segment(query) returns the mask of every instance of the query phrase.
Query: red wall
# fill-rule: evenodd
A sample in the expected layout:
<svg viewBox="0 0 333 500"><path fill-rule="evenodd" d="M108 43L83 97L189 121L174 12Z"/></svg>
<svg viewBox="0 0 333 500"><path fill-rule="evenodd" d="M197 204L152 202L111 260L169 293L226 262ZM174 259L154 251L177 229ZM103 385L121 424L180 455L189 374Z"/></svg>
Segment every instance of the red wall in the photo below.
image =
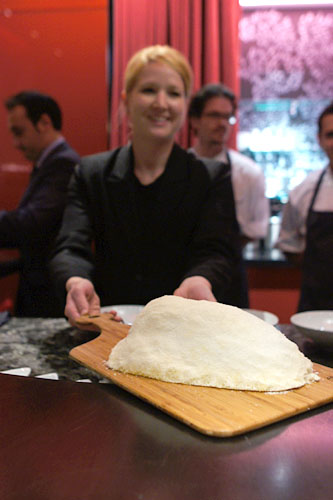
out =
<svg viewBox="0 0 333 500"><path fill-rule="evenodd" d="M0 12L0 65L1 69L0 92L0 210L15 208L27 183L30 167L27 161L13 147L11 137L7 129L7 113L2 103L8 96L24 89L36 89L51 95L60 103L64 117L63 132L66 138L81 156L107 149L107 62L108 0L58 0L54 2L43 0L8 0ZM13 295L16 288L17 276L0 279L0 305L3 298L9 295ZM1 250L0 258L6 258L8 252Z"/></svg>
<svg viewBox="0 0 333 500"><path fill-rule="evenodd" d="M23 89L34 88L50 94L56 98L61 106L64 114L64 136L82 156L106 149L107 143L107 64L108 0L59 0L52 2L48 0L6 0L6 6L0 9L0 65L1 69L0 88L0 210L15 208L27 183L30 167L19 152L15 151L6 124L6 111L2 103L8 96ZM298 277L293 277L289 269L249 269L250 301L251 308L268 310L277 314L282 322L288 322L290 315L295 312L298 299ZM0 304L8 296L14 297L17 284L17 275L0 279ZM16 254L11 251L0 250L0 259L5 259Z"/></svg>
<svg viewBox="0 0 333 500"><path fill-rule="evenodd" d="M297 312L299 293L301 282L301 272L300 268L292 267L248 267L248 274L250 308L261 310L272 312L277 315L281 323L290 323L290 317Z"/></svg>

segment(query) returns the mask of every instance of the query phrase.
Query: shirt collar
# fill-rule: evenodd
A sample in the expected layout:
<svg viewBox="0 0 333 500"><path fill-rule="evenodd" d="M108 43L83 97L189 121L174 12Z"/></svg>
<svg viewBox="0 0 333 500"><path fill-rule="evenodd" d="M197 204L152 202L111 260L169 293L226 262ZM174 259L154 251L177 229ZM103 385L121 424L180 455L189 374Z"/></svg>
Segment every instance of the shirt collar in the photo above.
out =
<svg viewBox="0 0 333 500"><path fill-rule="evenodd" d="M45 148L40 156L37 161L35 165L36 168L39 168L42 164L48 155L61 144L65 142L65 140L63 136L61 136L54 141Z"/></svg>
<svg viewBox="0 0 333 500"><path fill-rule="evenodd" d="M225 149L223 149L220 153L213 157L200 157L196 151L194 147L192 147L188 149L188 152L193 153L196 157L210 160L214 160L219 161L223 163L228 163L227 150Z"/></svg>

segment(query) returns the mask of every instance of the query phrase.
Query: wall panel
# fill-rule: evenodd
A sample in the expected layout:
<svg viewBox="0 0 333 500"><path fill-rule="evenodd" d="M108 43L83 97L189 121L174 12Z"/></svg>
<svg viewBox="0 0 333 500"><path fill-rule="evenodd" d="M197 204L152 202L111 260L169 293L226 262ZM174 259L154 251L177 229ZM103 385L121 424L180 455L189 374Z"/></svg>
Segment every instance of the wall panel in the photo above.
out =
<svg viewBox="0 0 333 500"><path fill-rule="evenodd" d="M108 4L107 0L28 0L2 0L0 8L0 65L1 69L0 88L0 209L13 209L17 204L28 181L30 166L20 153L13 148L11 137L7 129L7 114L2 102L10 95L24 89L35 89L51 94L59 103L64 113L64 124L63 133L74 148L82 155L92 154L107 148L107 70ZM0 279L0 303L9 293L12 297L16 288L17 276ZM5 258L9 253L0 249L0 259Z"/></svg>

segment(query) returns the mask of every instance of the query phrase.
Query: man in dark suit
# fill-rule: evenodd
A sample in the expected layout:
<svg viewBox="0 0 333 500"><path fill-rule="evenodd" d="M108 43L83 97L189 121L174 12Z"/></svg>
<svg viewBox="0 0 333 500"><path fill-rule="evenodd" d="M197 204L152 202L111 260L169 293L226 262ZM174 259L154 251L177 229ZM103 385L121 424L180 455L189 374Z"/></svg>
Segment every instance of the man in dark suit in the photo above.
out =
<svg viewBox="0 0 333 500"><path fill-rule="evenodd" d="M81 160L78 155L67 143L61 133L62 121L62 113L56 101L49 96L33 91L23 91L7 99L5 103L8 113L8 126L13 137L14 145L34 165L29 184L17 208L11 211L0 211L0 248L18 248L20 252L20 278L15 310L16 316L45 317L57 317L63 315L63 307L57 300L48 273L48 258L55 237L60 226L67 196L67 186L75 165Z"/></svg>

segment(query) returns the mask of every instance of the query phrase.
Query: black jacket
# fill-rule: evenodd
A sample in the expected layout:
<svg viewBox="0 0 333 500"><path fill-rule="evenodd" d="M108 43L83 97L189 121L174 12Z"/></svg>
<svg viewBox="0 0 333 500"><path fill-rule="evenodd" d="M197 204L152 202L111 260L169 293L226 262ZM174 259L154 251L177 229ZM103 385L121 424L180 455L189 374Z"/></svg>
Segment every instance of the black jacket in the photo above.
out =
<svg viewBox="0 0 333 500"><path fill-rule="evenodd" d="M17 248L20 252L20 277L18 293L16 304L16 314L20 316L59 316L63 314L62 306L56 304L54 292L49 278L48 267L49 255L56 235L60 227L63 213L67 198L67 186L75 166L80 160L79 155L65 142L58 145L45 159L41 166L31 174L30 182L16 210L0 212L0 248Z"/></svg>
<svg viewBox="0 0 333 500"><path fill-rule="evenodd" d="M204 163L175 144L168 161L165 171L153 184L146 187L140 186L133 173L132 150L130 146L83 158L72 179L69 192L69 203L65 211L62 228L57 239L56 251L52 261L52 271L60 292L64 293L65 283L70 276L80 276L92 280L103 305L120 304L144 304L153 298L166 294L172 294L185 277L201 275L209 280L218 299L222 301L231 282L233 270L240 257L238 226L236 221L230 175L222 172L213 182Z"/></svg>

